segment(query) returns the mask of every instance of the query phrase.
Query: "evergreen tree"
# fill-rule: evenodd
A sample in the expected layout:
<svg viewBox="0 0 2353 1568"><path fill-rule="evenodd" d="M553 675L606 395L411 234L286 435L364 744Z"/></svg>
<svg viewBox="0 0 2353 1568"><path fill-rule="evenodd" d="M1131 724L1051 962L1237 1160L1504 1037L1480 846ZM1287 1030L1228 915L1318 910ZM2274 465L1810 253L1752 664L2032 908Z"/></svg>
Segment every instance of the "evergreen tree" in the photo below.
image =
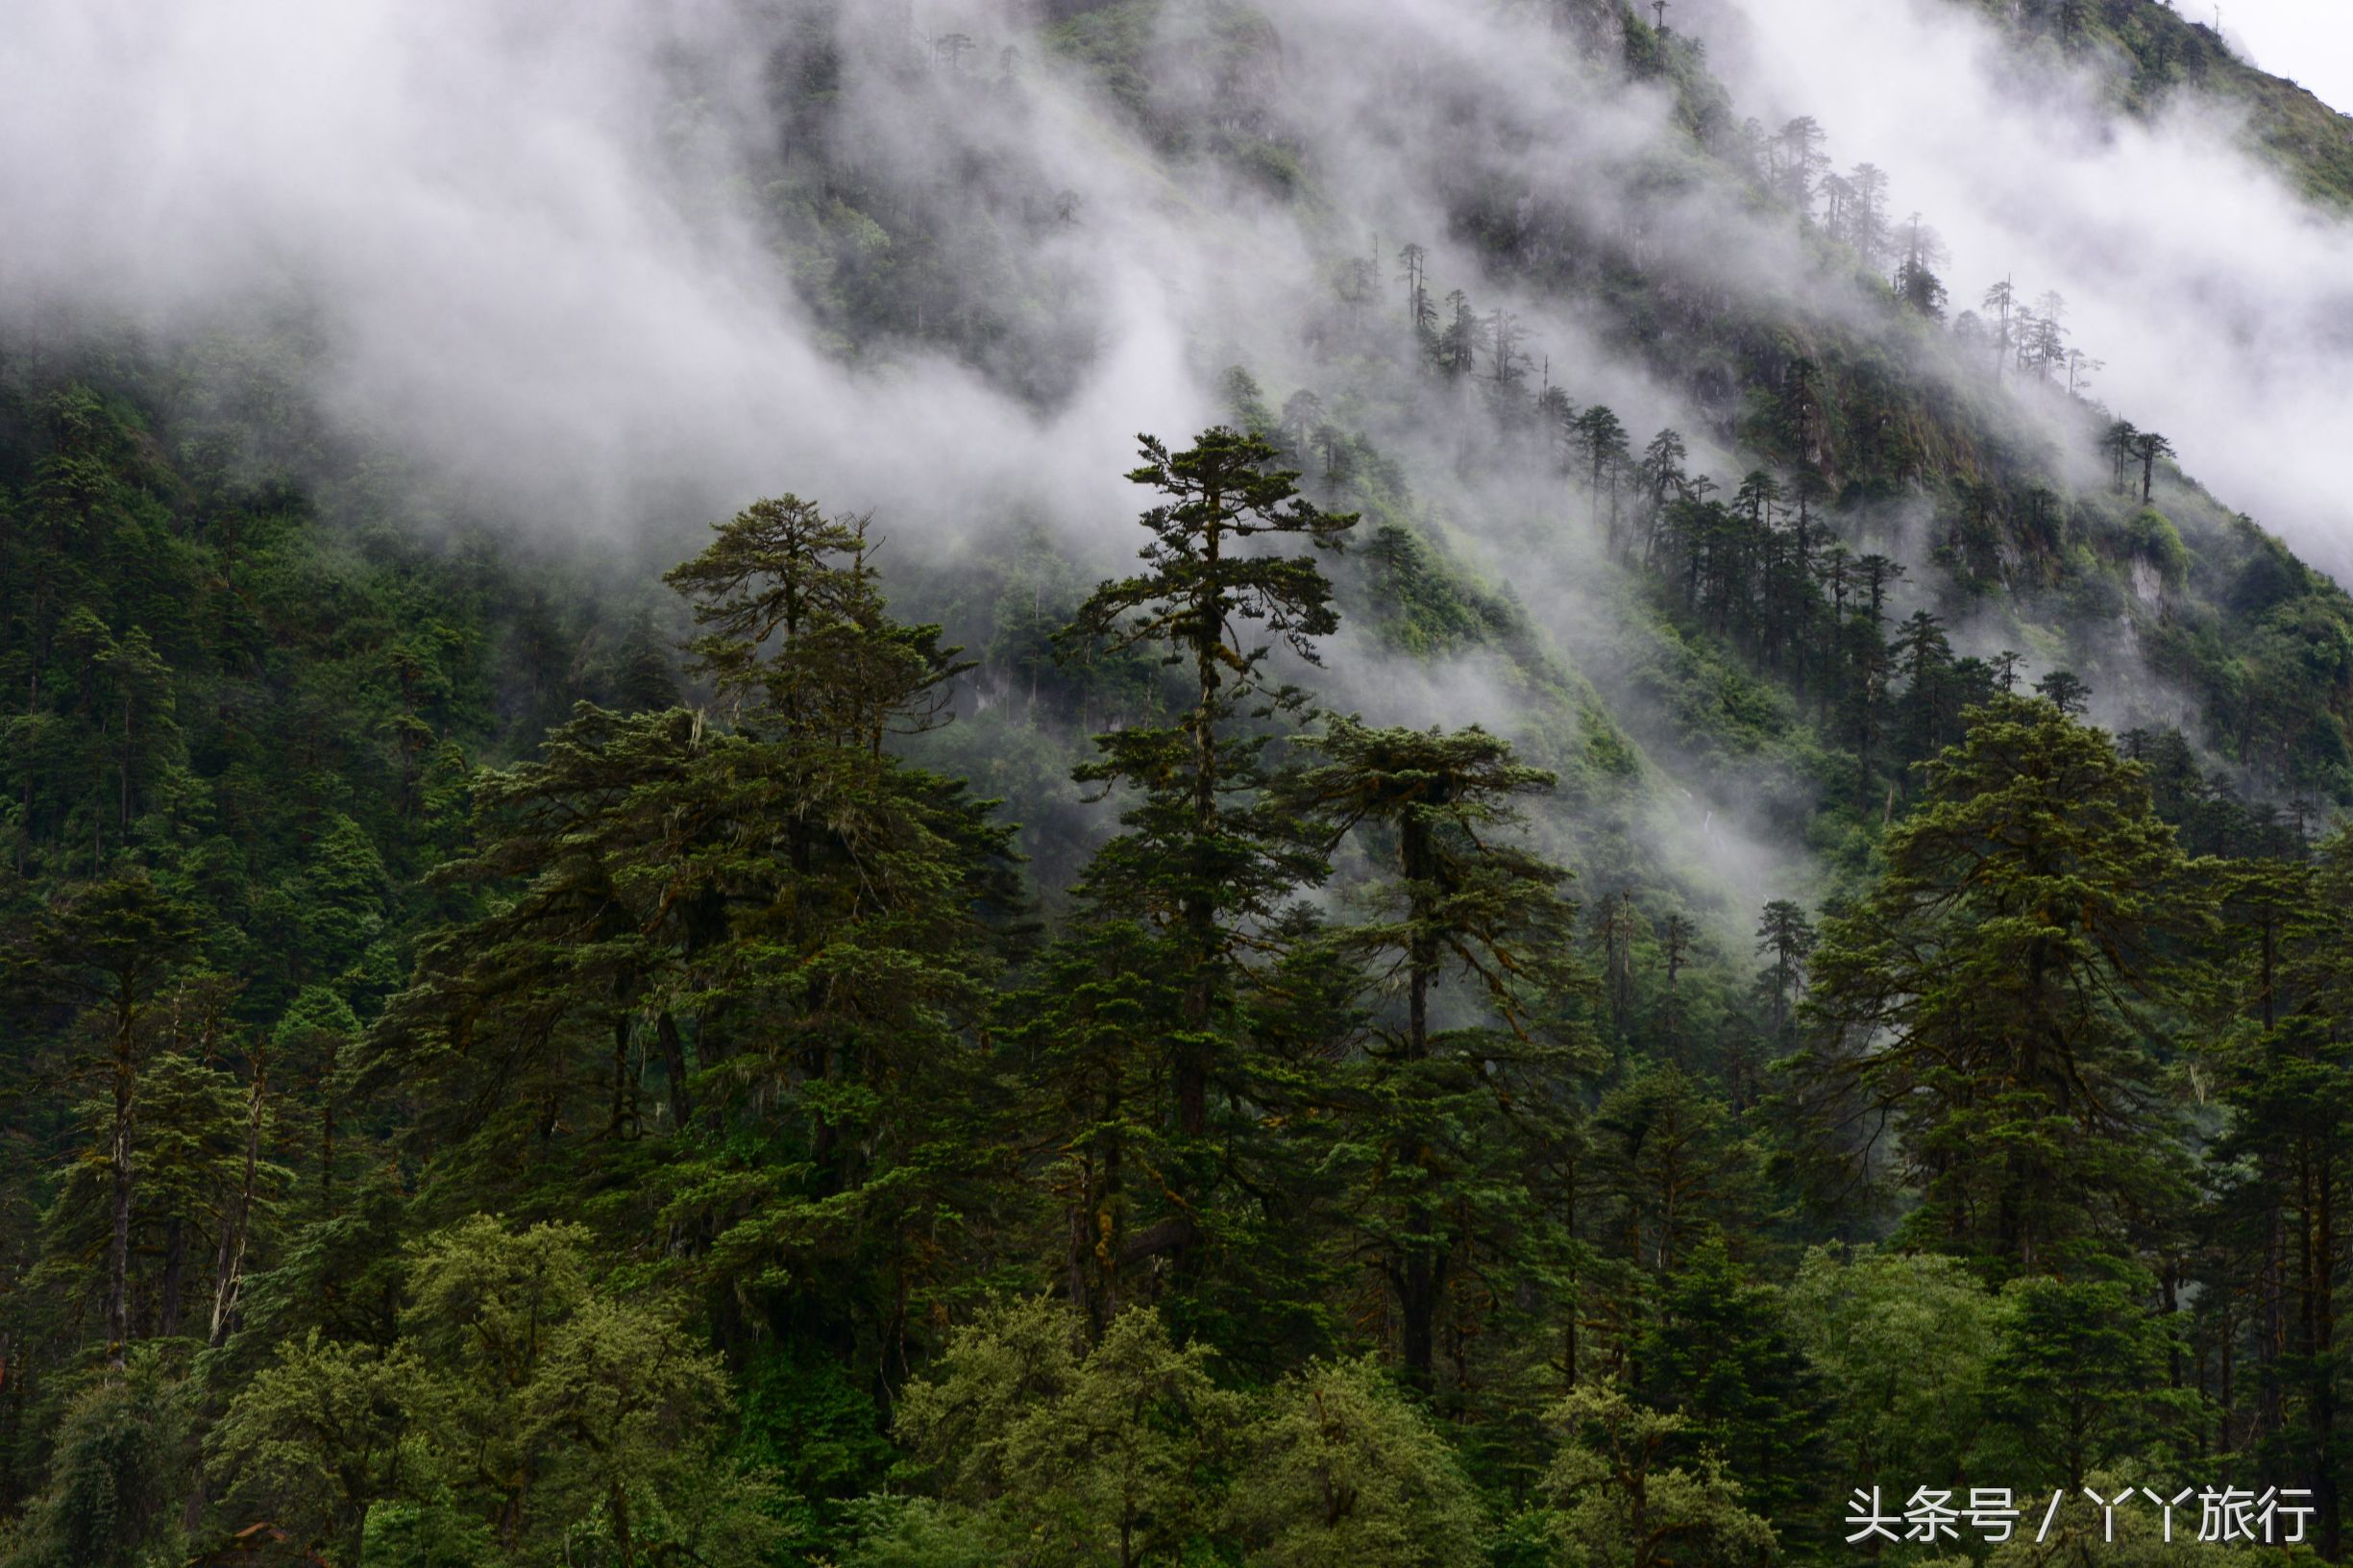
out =
<svg viewBox="0 0 2353 1568"><path fill-rule="evenodd" d="M1812 218L1816 187L1828 163L1822 150L1826 137L1820 124L1810 116L1799 116L1785 123L1777 134L1774 148L1774 182L1777 192L1809 223Z"/></svg>
<svg viewBox="0 0 2353 1568"><path fill-rule="evenodd" d="M1143 515L1145 573L1100 585L1078 610L1064 644L1101 651L1158 645L1189 675L1187 707L1175 724L1133 726L1096 739L1102 757L1079 771L1082 781L1133 789L1122 834L1100 851L1082 881L1079 894L1105 915L1139 918L1177 935L1187 982L1181 1005L1181 1038L1172 1068L1175 1123L1183 1138L1199 1139L1207 1132L1210 1083L1230 1043L1236 943L1249 924L1269 918L1296 887L1320 875L1312 850L1264 800L1266 731L1251 720L1296 714L1305 697L1271 680L1266 662L1277 644L1311 665L1315 641L1337 627L1329 582L1311 557L1268 554L1258 542L1296 535L1321 547L1336 544L1356 518L1323 512L1296 493L1296 474L1274 468L1275 452L1264 440L1218 428L1180 453L1148 436L1131 479L1168 498ZM1262 625L1272 641L1252 642L1243 627Z"/></svg>
<svg viewBox="0 0 2353 1568"><path fill-rule="evenodd" d="M1912 214L1904 226L1904 256L1893 281L1899 298L1919 314L1933 321L1942 321L1949 291L1934 268L1948 258L1941 240L1932 230L1924 225L1918 212Z"/></svg>
<svg viewBox="0 0 2353 1568"><path fill-rule="evenodd" d="M2142 468L2142 504L2145 506L2151 502L2155 462L2160 458L2173 456L2173 448L2166 437L2154 431L2137 431L2131 436L2130 451L2140 461Z"/></svg>
<svg viewBox="0 0 2353 1568"><path fill-rule="evenodd" d="M10 1568L141 1568L180 1558L181 1517L187 1482L188 1385L168 1380L153 1358L143 1355L82 1389L68 1402L57 1426L49 1482L0 1547L0 1562Z"/></svg>
<svg viewBox="0 0 2353 1568"><path fill-rule="evenodd" d="M2048 702L2005 696L1972 713L1967 738L1927 766L1924 803L1888 835L1886 874L1853 911L1826 920L1814 961L1809 1011L1823 1038L1822 1070L1854 1077L1902 1134L1903 1172L1922 1199L1907 1224L1913 1237L2026 1273L2064 1267L2100 1246L2099 1206L2169 1181L2162 1152L2170 1118L2151 1052L2165 1014L2194 997L2199 979L2183 944L2201 939L2211 916L2206 896L2149 801L2144 769L2120 759L2105 735L2076 723Z"/></svg>
<svg viewBox="0 0 2353 1568"><path fill-rule="evenodd" d="M1952 736L1959 720L1951 649L1938 618L1924 609L1908 618L1889 647L1906 682L1898 719L1903 749L1908 756L1923 758L1936 754Z"/></svg>
<svg viewBox="0 0 2353 1568"><path fill-rule="evenodd" d="M2102 446L2112 458L2112 478L2117 494L2126 493L2126 471L2135 454L2140 432L2129 422L2118 420L2111 423L2102 435Z"/></svg>
<svg viewBox="0 0 2353 1568"><path fill-rule="evenodd" d="M2085 683L2069 672L2055 669L2034 684L2033 691L2047 699L2064 715L2071 718L2081 715L2088 703L2089 690Z"/></svg>
<svg viewBox="0 0 2353 1568"><path fill-rule="evenodd" d="M1759 987L1771 1000L1771 1030L1777 1040L1783 1034L1803 982L1806 965L1817 943L1817 932L1800 905L1788 899L1770 901L1763 907L1755 936L1755 952L1770 959L1769 967L1759 975Z"/></svg>
<svg viewBox="0 0 2353 1568"><path fill-rule="evenodd" d="M1690 1071L1676 1066L1643 1066L1604 1095L1594 1114L1588 1185L1600 1201L1593 1231L1610 1239L1616 1254L1655 1277L1671 1277L1681 1262L1710 1237L1742 1224L1754 1196L1754 1152L1744 1142L1726 1104Z"/></svg>
<svg viewBox="0 0 2353 1568"><path fill-rule="evenodd" d="M1776 1292L1743 1279L1722 1240L1710 1240L1689 1257L1661 1291L1658 1314L1638 1354L1650 1404L1679 1412L1692 1423L1689 1434L1703 1450L1720 1457L1740 1478L1743 1499L1770 1518L1791 1519L1823 1491L1818 1482L1822 1409L1818 1376L1783 1329L1784 1313Z"/></svg>
<svg viewBox="0 0 2353 1568"><path fill-rule="evenodd" d="M674 573L706 629L694 649L736 721L726 728L681 709L622 717L586 704L528 762L477 783L477 849L443 869L447 882L514 893L426 941L416 979L372 1030L365 1085L403 1084L417 1099L417 1130L560 1183L593 1178L645 1131L636 1090L649 1061L665 1087L668 1135L687 1134L701 1095L706 1129L724 1130L735 1111L757 1106L766 1139L719 1146L670 1174L700 1267L722 1274L782 1249L828 1262L792 1280L803 1311L857 1320L894 1357L909 1333L912 1254L897 1240L952 1191L978 1202L981 1187L929 1151L979 1069L966 1037L988 1009L998 922L1013 916L1007 832L961 786L909 767L882 748L885 737L939 723L944 683L959 668L933 627L897 625L881 606L862 528L789 499L756 505L718 528L711 548ZM891 1279L880 1299L824 1279Z"/></svg>
<svg viewBox="0 0 2353 1568"><path fill-rule="evenodd" d="M1993 334L1994 365L1998 385L2006 362L2010 356L2015 340L2014 316L2018 307L2017 294L2012 281L2006 278L1988 289L1981 302L1981 307L1994 314L1997 325Z"/></svg>
<svg viewBox="0 0 2353 1568"><path fill-rule="evenodd" d="M678 704L681 696L667 649L655 630L650 613L641 612L632 619L615 655L611 688L613 706L624 714L664 710Z"/></svg>
<svg viewBox="0 0 2353 1568"><path fill-rule="evenodd" d="M1338 934L1337 943L1368 963L1377 981L1403 989L1404 1017L1378 1024L1358 1090L1363 1100L1354 1139L1373 1139L1374 1196L1360 1209L1397 1298L1405 1376L1418 1389L1431 1386L1436 1313L1463 1225L1486 1222L1480 1211L1517 1186L1510 1173L1526 1169L1526 1148L1562 1136L1545 1121L1558 1074L1575 1064L1562 1052L1585 1038L1567 1010L1592 988L1570 951L1577 909L1556 891L1566 872L1494 837L1514 823L1513 797L1551 789L1555 775L1516 763L1507 744L1476 728L1457 733L1368 728L1353 719L1334 721L1308 747L1322 760L1290 782L1285 797L1331 823L1336 836L1361 827L1380 831L1395 845L1394 883L1380 892L1372 921ZM1461 975L1479 1011L1493 1022L1446 1030L1433 1027L1434 994L1448 974Z"/></svg>
<svg viewBox="0 0 2353 1568"><path fill-rule="evenodd" d="M2221 1431L2239 1433L2258 1464L2293 1474L2313 1494L2316 1534L2325 1555L2341 1547L2344 1479L2339 1429L2344 1367L2336 1305L2353 1250L2343 1211L2346 1183L2353 1175L2353 1063L2341 1019L2353 991L2353 939L2344 913L2353 891L2353 838L2341 831L2319 845L2316 863L2240 862L2222 884L2223 905L2231 933L2241 1028L2210 1056L2224 1073L2228 1122L2206 1151L2210 1187L2208 1287L2241 1310L2218 1314L2222 1342ZM2252 1394L2251 1409L2233 1409L2243 1394Z"/></svg>
<svg viewBox="0 0 2353 1568"><path fill-rule="evenodd" d="M2029 1278L2013 1281L2004 1292L1997 1349L1988 1368L1989 1411L1996 1425L2012 1435L2043 1482L2079 1491L2095 1471L2145 1451L2143 1445L2164 1430L2168 1408L2185 1403L2164 1397L2165 1332L2117 1281Z"/></svg>
<svg viewBox="0 0 2353 1568"><path fill-rule="evenodd" d="M137 1110L144 1071L158 1045L159 1007L174 970L191 950L200 930L195 912L138 871L73 890L37 919L27 950L12 955L4 978L12 992L32 1004L69 1009L86 1016L96 1049L87 1062L71 1064L67 1071L96 1080L107 1102L95 1161L108 1172L107 1225L101 1294L109 1364L118 1371L125 1366L133 1333L130 1306L133 1231L136 1200Z"/></svg>
<svg viewBox="0 0 2353 1568"><path fill-rule="evenodd" d="M1400 279L1406 285L1406 299L1409 322L1426 356L1434 356L1438 316L1428 279L1426 249L1418 244L1409 244L1402 249L1399 257L1401 267Z"/></svg>
<svg viewBox="0 0 2353 1568"><path fill-rule="evenodd" d="M1614 547L1618 542L1617 502L1615 477L1627 461L1629 451L1626 429L1612 410L1601 404L1593 404L1578 415L1575 424L1578 439L1583 453L1594 522L1598 525L1605 479L1608 481L1610 504L1609 539Z"/></svg>
<svg viewBox="0 0 2353 1568"><path fill-rule="evenodd" d="M1466 294L1458 289L1447 294L1448 319L1434 345L1437 364L1450 380L1461 380L1469 377L1475 368L1480 343L1479 320Z"/></svg>
<svg viewBox="0 0 2353 1568"><path fill-rule="evenodd" d="M1168 1164L1167 1130L1155 1111L1155 1067L1179 1054L1183 955L1178 938L1134 921L1117 919L1067 936L1042 954L1026 986L1006 999L1003 1033L1023 1091L1010 1109L1009 1142L1045 1135L1056 1151L1042 1179L1065 1212L1067 1237L1062 1261L1065 1297L1093 1337L1101 1335L1128 1305L1132 1273L1191 1232L1192 1218L1182 1211L1154 1223L1134 1223L1148 1207L1135 1189Z"/></svg>
<svg viewBox="0 0 2353 1568"><path fill-rule="evenodd" d="M714 540L700 554L667 573L665 580L691 600L698 625L708 629L691 644L698 671L710 678L717 695L740 713L748 702L761 726L790 740L881 749L883 735L918 732L944 721L945 685L971 666L940 648L938 626L904 626L889 621L870 555L868 518L826 517L816 504L789 496L756 502L728 522L714 526Z"/></svg>

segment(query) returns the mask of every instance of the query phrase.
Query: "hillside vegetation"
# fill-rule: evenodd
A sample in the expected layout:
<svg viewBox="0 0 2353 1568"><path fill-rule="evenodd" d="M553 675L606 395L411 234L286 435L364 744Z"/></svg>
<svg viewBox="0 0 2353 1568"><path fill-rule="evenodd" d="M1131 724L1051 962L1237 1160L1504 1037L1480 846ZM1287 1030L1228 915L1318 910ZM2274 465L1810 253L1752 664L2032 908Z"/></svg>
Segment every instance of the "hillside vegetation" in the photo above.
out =
<svg viewBox="0 0 2353 1568"><path fill-rule="evenodd" d="M1572 135L1458 55L1394 49L1338 84L1277 15L1223 0L1061 4L997 37L793 0L759 12L759 135L694 198L731 205L832 359L885 380L940 362L1046 422L1099 390L1089 306L1112 298L1073 143L1190 226L1302 263L1189 343L1212 422L1140 433L1109 549L939 472L953 532L807 494L746 495L688 542L596 547L467 495L399 436L336 421L299 315L135 332L98 310L0 339L0 1565L801 1565L1701 1568L1875 1556L1924 1565L2344 1560L2346 1379L2336 1312L2353 1243L2353 600L2096 396L2062 306L2021 282L1962 290L1924 220L1896 218L1878 170L1832 166L1820 124L1748 120L1694 39L1610 0L1506 9L1577 89ZM2022 60L2090 59L2132 114L2172 92L2221 96L2318 200L2353 200L2349 123L2147 0L1990 5ZM1382 167L1432 168L1425 233L1374 234L1362 170L1309 119L1376 105ZM2274 1489L2259 1531L2175 1548L2153 1494ZM673 115L681 164L724 120L685 66ZM1753 277L1719 264L1732 241L1773 250Z"/></svg>

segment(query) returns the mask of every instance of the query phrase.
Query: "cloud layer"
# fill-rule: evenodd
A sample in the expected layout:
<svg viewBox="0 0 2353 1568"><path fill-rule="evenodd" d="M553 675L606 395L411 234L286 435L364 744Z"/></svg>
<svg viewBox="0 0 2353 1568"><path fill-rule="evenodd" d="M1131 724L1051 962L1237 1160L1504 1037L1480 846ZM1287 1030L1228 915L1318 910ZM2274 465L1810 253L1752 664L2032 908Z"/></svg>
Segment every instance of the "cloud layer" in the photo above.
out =
<svg viewBox="0 0 2353 1568"><path fill-rule="evenodd" d="M2006 276L2026 299L2053 289L2066 298L2076 342L2107 364L2094 390L2121 416L2170 437L2187 471L2334 574L2353 569L2353 502L2348 502L2341 455L2353 442L2353 225L2318 213L2236 148L2231 120L2186 98L2150 124L2120 119L2103 108L2089 75L2022 74L1983 23L1944 0L1745 0L1712 10L1703 27L1746 110L1769 117L1815 114L1843 161L1873 160L1892 173L1899 208L1920 208L1949 242L1956 308Z"/></svg>
<svg viewBox="0 0 2353 1568"><path fill-rule="evenodd" d="M1607 681L1606 565L1579 522L1585 509L1535 449L1498 438L1471 399L1432 387L1398 327L1397 245L1425 243L1437 283L1518 315L1541 366L1580 403L1609 402L1636 437L1677 424L1723 478L1747 465L1701 440L1732 397L1619 355L1578 292L1485 276L1479 248L1457 235L1469 190L1492 223L1538 232L1547 221L1644 262L1698 308L1713 298L1878 317L1845 280L1823 277L1787 212L1747 199L1691 159L1667 93L1589 61L1556 7L1424 0L1264 0L1278 41L1245 51L1254 79L1221 82L1199 46L1217 30L1198 8L1171 0L1154 81L1213 99L1211 121L1300 159L1317 199L1287 205L1198 149L1173 159L1092 85L1041 55L1017 0L901 8L707 1L200 0L160 12L139 0L30 0L0 58L0 312L99 311L169 329L282 293L306 301L318 323L317 397L336 421L429 466L479 513L587 537L669 532L783 489L882 514L887 531L938 565L977 533L1017 518L1044 523L1091 569L1128 556L1137 497L1122 480L1139 429L1182 435L1215 416L1217 373L1246 361L1276 399L1314 386L1398 458L1459 546ZM1703 39L1744 116L1819 118L1840 163L1876 162L1949 241L1956 306L1998 276L2067 296L2077 342L2108 363L2097 389L2123 416L2170 435L2187 468L2327 568L2353 566L2353 527L2339 469L2353 439L2353 230L2318 218L2231 149L2230 127L2186 108L2148 126L2116 122L2086 80L2058 74L2022 86L1980 23L1941 0L1684 0L1674 20ZM762 181L809 135L909 205L963 203L1003 233L1013 273L972 278L971 294L1021 296L1020 323L1069 361L1050 397L918 331L846 346L797 295ZM815 131L779 113L767 67L782 26L817 37L837 75ZM1739 849L1725 802L1690 798L1691 854L1769 888L1783 874L1773 851ZM1429 674L1420 705L1499 717L1512 706L1483 671ZM1373 298L1342 313L1331 284L1336 264L1381 247ZM990 191L1041 192L1063 216L1042 222ZM1674 767L1663 721L1617 704ZM968 65L924 43L954 31L975 39ZM1397 683L1356 674L1345 690L1398 696Z"/></svg>
<svg viewBox="0 0 2353 1568"><path fill-rule="evenodd" d="M208 0L160 12L133 0L42 1L20 12L0 65L0 201L14 237L0 249L0 299L18 311L61 304L169 327L282 288L315 306L326 344L319 395L346 423L434 464L496 510L594 533L787 487L917 518L944 517L975 496L1059 511L1108 502L1138 427L1182 424L1203 404L1164 296L1172 277L1120 249L1094 257L1110 321L1084 395L1059 419L1018 405L942 355L851 371L819 340L743 212L725 202L758 84L728 71L758 57L732 8L626 0L487 8L455 0L367 0L328 8L288 0ZM701 135L676 134L688 110L708 116ZM1119 183L1122 166L1104 159L1095 181Z"/></svg>

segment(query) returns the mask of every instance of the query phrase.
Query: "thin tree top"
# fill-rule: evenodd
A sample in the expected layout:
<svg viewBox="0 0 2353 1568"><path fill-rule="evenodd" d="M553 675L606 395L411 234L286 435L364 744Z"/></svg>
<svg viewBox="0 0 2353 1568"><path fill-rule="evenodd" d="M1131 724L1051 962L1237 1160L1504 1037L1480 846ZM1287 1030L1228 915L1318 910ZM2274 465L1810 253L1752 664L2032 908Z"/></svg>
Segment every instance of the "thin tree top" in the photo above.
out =
<svg viewBox="0 0 2353 1568"><path fill-rule="evenodd" d="M1306 748L1330 760L1303 771L1291 788L1293 798L1330 819L1329 829L1335 841L1365 819L1384 821L1409 816L1444 818L1468 829L1480 823L1510 821L1509 797L1551 790L1557 782L1553 772L1516 762L1509 743L1475 725L1450 734L1434 727L1427 731L1402 727L1374 728L1352 717L1331 720L1324 734L1305 742Z"/></svg>
<svg viewBox="0 0 2353 1568"><path fill-rule="evenodd" d="M1243 648L1235 621L1260 621L1304 660L1317 662L1312 640L1337 629L1329 582L1311 557L1231 553L1234 545L1265 535L1296 533L1324 548L1336 548L1357 515L1325 512L1297 492L1298 472L1279 468L1280 452L1263 437L1217 426L1202 433L1191 448L1172 453L1162 440L1140 436L1143 463L1127 477L1168 498L1140 518L1153 538L1140 552L1147 572L1102 584L1080 609L1066 637L1122 649L1156 640L1212 655L1217 662L1245 674L1267 649Z"/></svg>

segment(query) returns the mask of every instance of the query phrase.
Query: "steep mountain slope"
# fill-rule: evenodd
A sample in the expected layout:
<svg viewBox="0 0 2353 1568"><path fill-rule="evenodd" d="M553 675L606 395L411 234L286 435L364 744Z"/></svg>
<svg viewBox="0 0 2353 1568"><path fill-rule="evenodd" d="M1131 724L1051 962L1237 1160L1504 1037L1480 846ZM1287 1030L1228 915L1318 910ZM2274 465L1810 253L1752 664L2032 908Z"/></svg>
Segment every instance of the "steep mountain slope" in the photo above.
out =
<svg viewBox="0 0 2353 1568"><path fill-rule="evenodd" d="M39 18L1 128L74 159L102 201L10 168L0 194L51 220L0 271L0 1564L212 1562L279 1550L338 1564L1839 1561L1847 1490L1972 1482L2075 1490L2178 1470L2308 1492L2324 1553L2341 1556L2347 1115L2353 598L2176 460L2214 430L2151 430L2060 301L2022 278L1962 278L1895 170L1831 160L1841 106L1765 103L1773 5L1181 0L906 9L786 0L678 12L610 0L556 33L453 5L335 23L240 14L201 37ZM2141 124L2228 160L2201 115L2218 104L2326 215L2353 193L2349 125L2152 0L1947 5L2001 28L1997 88L2093 106L2088 141ZM221 93L220 66L286 67L292 102ZM128 131L76 110L84 75L144 105Z"/></svg>
<svg viewBox="0 0 2353 1568"><path fill-rule="evenodd" d="M2150 0L2096 6L2082 0L1967 0L1991 19L2013 28L2024 43L2026 56L2051 55L2072 62L2089 56L2105 64L2107 81L2118 103L2131 112L2145 112L2184 89L2243 112L2247 142L2314 197L2341 207L2353 202L2353 116L2332 108L2293 82L2267 75L2236 57L2212 26Z"/></svg>

